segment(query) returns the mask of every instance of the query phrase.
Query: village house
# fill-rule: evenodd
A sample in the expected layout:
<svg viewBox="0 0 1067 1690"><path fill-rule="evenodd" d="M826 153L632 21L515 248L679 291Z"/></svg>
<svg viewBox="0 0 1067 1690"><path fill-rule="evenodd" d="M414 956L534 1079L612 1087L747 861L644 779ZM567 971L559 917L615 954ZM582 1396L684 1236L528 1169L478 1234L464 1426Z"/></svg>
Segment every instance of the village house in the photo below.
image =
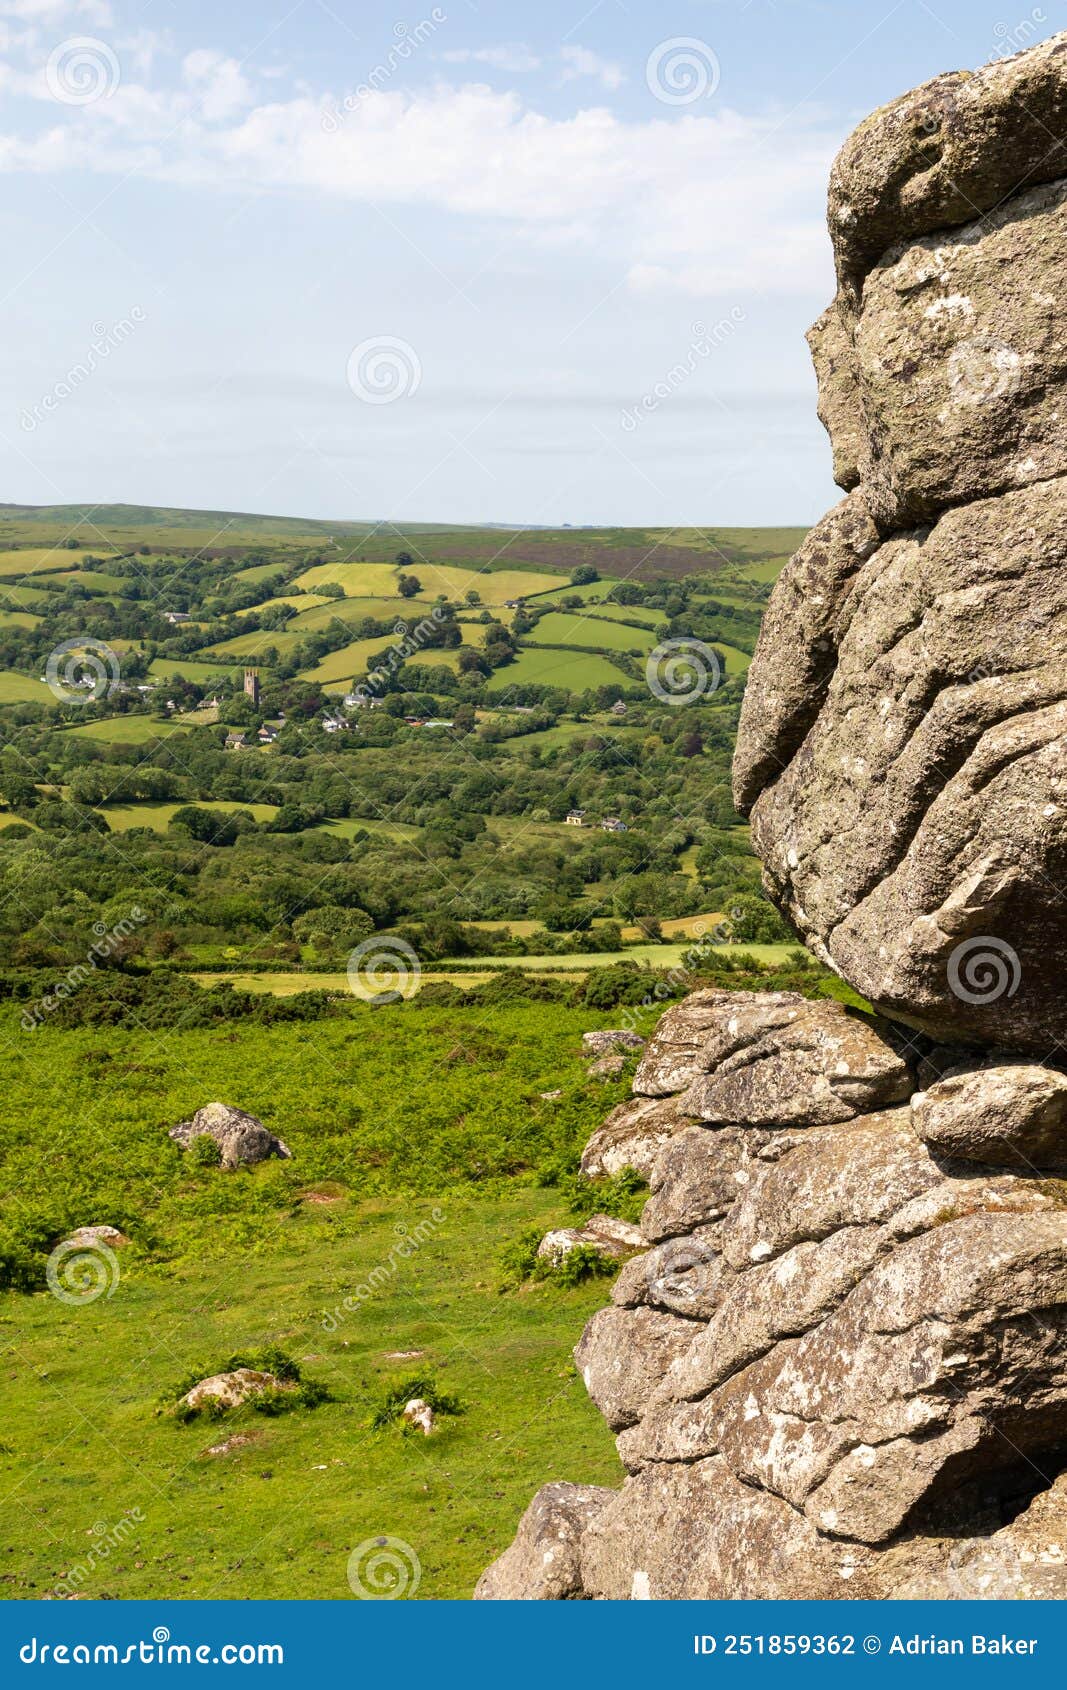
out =
<svg viewBox="0 0 1067 1690"><path fill-rule="evenodd" d="M225 750L235 750L249 748L250 744L247 734L243 731L231 731L226 735L225 744Z"/></svg>
<svg viewBox="0 0 1067 1690"><path fill-rule="evenodd" d="M620 833L628 831L626 824L620 818L614 817L603 818L600 825L603 830L615 833Z"/></svg>
<svg viewBox="0 0 1067 1690"><path fill-rule="evenodd" d="M585 811L582 809L572 809L567 814L565 820L567 825L578 826L584 826L585 816Z"/></svg>

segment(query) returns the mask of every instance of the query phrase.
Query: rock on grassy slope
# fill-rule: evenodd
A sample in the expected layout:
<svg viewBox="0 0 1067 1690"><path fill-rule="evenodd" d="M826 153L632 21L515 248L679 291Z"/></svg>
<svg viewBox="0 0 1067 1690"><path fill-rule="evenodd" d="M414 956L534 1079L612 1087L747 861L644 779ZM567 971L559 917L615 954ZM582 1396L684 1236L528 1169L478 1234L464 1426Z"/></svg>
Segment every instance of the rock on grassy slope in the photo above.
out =
<svg viewBox="0 0 1067 1690"><path fill-rule="evenodd" d="M975 75L943 76L872 116L844 147L832 171L830 210L840 293L810 336L844 502L813 531L776 586L752 667L735 761L736 798L751 814L768 888L823 958L879 1007L884 1020L786 994L697 993L664 1016L636 1072L634 1094L591 1140L583 1166L594 1175L630 1162L651 1175L641 1230L648 1249L628 1262L575 1352L589 1393L614 1431L629 1476L621 1491L551 1484L535 1497L510 1548L481 1576L480 1598L1067 1597L1067 1083L1065 735L1067 728L1067 468L1058 420L1067 351L1062 304L1067 245L1067 39L1063 36Z"/></svg>

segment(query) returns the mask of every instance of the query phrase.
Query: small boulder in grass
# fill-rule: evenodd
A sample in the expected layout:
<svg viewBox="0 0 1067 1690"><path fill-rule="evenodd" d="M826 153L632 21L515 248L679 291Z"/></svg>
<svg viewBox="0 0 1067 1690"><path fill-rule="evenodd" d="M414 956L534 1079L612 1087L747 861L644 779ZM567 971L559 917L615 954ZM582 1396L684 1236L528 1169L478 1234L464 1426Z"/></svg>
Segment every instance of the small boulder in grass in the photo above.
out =
<svg viewBox="0 0 1067 1690"><path fill-rule="evenodd" d="M587 1032L582 1035L583 1053L592 1056L598 1056L622 1050L644 1050L646 1041L630 1029L602 1029Z"/></svg>
<svg viewBox="0 0 1067 1690"><path fill-rule="evenodd" d="M201 1107L190 1120L183 1121L170 1129L169 1136L183 1149L190 1149L198 1138L212 1139L218 1145L220 1165L225 1169L231 1170L241 1165L252 1165L273 1157L288 1159L292 1156L287 1146L257 1118L234 1106L216 1100Z"/></svg>
<svg viewBox="0 0 1067 1690"><path fill-rule="evenodd" d="M430 1404L422 1398L417 1397L409 1400L403 1409L402 1418L404 1423L428 1436L434 1431L436 1423L434 1411Z"/></svg>
<svg viewBox="0 0 1067 1690"><path fill-rule="evenodd" d="M204 1411L215 1413L239 1407L254 1397L261 1396L268 1391L296 1390L296 1381L285 1380L272 1373L249 1367L242 1367L202 1379L180 1398L179 1407L194 1413Z"/></svg>
<svg viewBox="0 0 1067 1690"><path fill-rule="evenodd" d="M109 1224L99 1223L78 1228L63 1240L64 1244L90 1249L96 1246L103 1245L110 1249L117 1249L129 1244L130 1238L119 1229Z"/></svg>
<svg viewBox="0 0 1067 1690"><path fill-rule="evenodd" d="M606 1081L618 1077L625 1072L627 1059L621 1052L610 1052L599 1057L588 1066L587 1073L589 1077Z"/></svg>
<svg viewBox="0 0 1067 1690"><path fill-rule="evenodd" d="M537 1256L557 1266L574 1250L581 1246L593 1249L606 1259L621 1259L646 1248L646 1242L637 1226L613 1216L598 1213L580 1227L554 1229L546 1234L537 1249Z"/></svg>

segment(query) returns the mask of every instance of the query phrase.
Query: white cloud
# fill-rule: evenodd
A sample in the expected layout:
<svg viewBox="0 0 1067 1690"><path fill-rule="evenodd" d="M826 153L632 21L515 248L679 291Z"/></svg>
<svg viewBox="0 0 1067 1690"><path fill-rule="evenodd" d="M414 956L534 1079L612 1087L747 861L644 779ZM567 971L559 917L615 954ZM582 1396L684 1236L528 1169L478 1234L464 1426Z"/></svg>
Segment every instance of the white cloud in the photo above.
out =
<svg viewBox="0 0 1067 1690"><path fill-rule="evenodd" d="M791 115L788 124L727 109L630 121L595 106L560 119L531 108L514 92L440 83L419 97L399 91L369 92L330 129L323 126L323 101L305 95L258 103L235 61L204 51L184 60L185 87L160 91L124 79L111 96L83 109L58 110L50 128L34 137L0 136L0 170L126 172L198 188L311 194L383 206L427 206L498 228L520 249L531 244L606 255L633 290L736 299L741 293L801 294L831 289L823 216L823 187L836 140L819 115Z"/></svg>
<svg viewBox="0 0 1067 1690"><path fill-rule="evenodd" d="M539 69L543 61L523 43L509 43L477 49L453 49L445 51L441 56L446 62L458 64L474 63L485 64L492 68L511 73L524 73Z"/></svg>
<svg viewBox="0 0 1067 1690"><path fill-rule="evenodd" d="M626 79L621 66L579 45L568 45L563 47L561 57L564 63L561 79L565 82L586 77L597 79L604 88L610 91L616 91Z"/></svg>
<svg viewBox="0 0 1067 1690"><path fill-rule="evenodd" d="M238 62L212 50L201 49L187 54L182 63L182 70L186 81L193 90L200 112L209 123L234 116L254 101L253 91Z"/></svg>

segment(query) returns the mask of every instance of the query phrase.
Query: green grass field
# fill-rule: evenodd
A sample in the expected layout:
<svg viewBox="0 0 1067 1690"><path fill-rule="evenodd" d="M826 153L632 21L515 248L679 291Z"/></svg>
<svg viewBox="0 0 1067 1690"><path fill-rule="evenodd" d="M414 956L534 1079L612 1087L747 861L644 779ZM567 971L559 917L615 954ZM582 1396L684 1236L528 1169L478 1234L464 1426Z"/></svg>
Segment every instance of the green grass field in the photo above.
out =
<svg viewBox="0 0 1067 1690"><path fill-rule="evenodd" d="M170 721L163 721L141 715L129 715L93 720L67 730L74 734L109 744L136 745L148 745L151 741L164 739L189 730L180 724Z"/></svg>
<svg viewBox="0 0 1067 1690"><path fill-rule="evenodd" d="M586 1319L605 1298L603 1281L567 1291L546 1288L502 1297L494 1293L487 1268L504 1238L560 1218L551 1193L522 1191L486 1201L301 1204L278 1216L269 1251L234 1248L230 1260L163 1271L125 1267L113 1296L84 1307L65 1307L49 1295L0 1296L5 1440L0 1469L9 1504L5 1594L37 1600L60 1586L88 1597L353 1600L347 1577L348 1557L368 1537L397 1536L411 1547L422 1569L418 1599L468 1598L482 1568L506 1547L527 1501L549 1477L618 1485L622 1477L611 1434L587 1396L569 1355ZM246 1411L216 1422L181 1425L157 1413L157 1399L203 1355L224 1357L250 1342L278 1341L330 1390L332 1401L274 1419ZM407 1377L427 1370L466 1407L430 1440L370 1428L372 1393L378 1381ZM114 1553L92 1565L93 1527L113 1528L125 1516L136 1523ZM383 1275L385 1282L333 1331L323 1331L323 1314ZM430 1235L409 1261L396 1256L397 1243L422 1224ZM250 1440L227 1455L207 1453L236 1433ZM405 1364L386 1359L398 1349L422 1352Z"/></svg>
<svg viewBox="0 0 1067 1690"><path fill-rule="evenodd" d="M566 590L566 582L556 575L511 569L479 571L424 560L416 556L408 573L415 575L421 584L421 592L408 605L434 600L442 594L459 601L471 590L478 592L483 605L489 607L503 605L508 600L555 590ZM312 567L296 578L296 585L311 591L327 583L340 584L347 597L390 597L396 594L398 572L393 566L381 563L340 561Z"/></svg>
<svg viewBox="0 0 1067 1690"><path fill-rule="evenodd" d="M59 546L0 550L0 577L17 581L27 575L57 572L71 572L72 566L76 566L85 553Z"/></svg>
<svg viewBox="0 0 1067 1690"><path fill-rule="evenodd" d="M410 824L374 818L358 818L348 817L322 824L322 830L333 834L340 838L353 839L357 833L364 831L371 835L378 834L397 840L410 840L419 836L420 828Z"/></svg>
<svg viewBox="0 0 1067 1690"><path fill-rule="evenodd" d="M282 606L291 607L310 612L315 607L333 602L316 594L294 593L271 598L255 606L236 611L237 616L256 615L271 608ZM294 618L289 626L294 626L299 618Z"/></svg>
<svg viewBox="0 0 1067 1690"><path fill-rule="evenodd" d="M627 626L575 612L552 612L541 618L534 629L524 638L532 645L595 647L610 651L648 653L655 644L655 637L650 630Z"/></svg>
<svg viewBox="0 0 1067 1690"><path fill-rule="evenodd" d="M40 615L24 610L12 610L2 609L0 613L0 627L16 627L25 629L37 627L42 619Z"/></svg>
<svg viewBox="0 0 1067 1690"><path fill-rule="evenodd" d="M190 658L174 658L164 657L154 659L149 668L150 675L165 678L180 675L191 681L211 684L235 673L235 668L223 662L213 663Z"/></svg>
<svg viewBox="0 0 1067 1690"><path fill-rule="evenodd" d="M19 609L40 610L48 606L52 595L44 590L19 583L0 582L0 605L7 609Z"/></svg>
<svg viewBox="0 0 1067 1690"><path fill-rule="evenodd" d="M416 599L414 611L412 602L399 596L347 597L343 599L321 599L315 594L306 594L302 602L310 608L300 611L289 625L302 631L314 631L339 623L346 626L354 626L366 618L389 623L418 621L425 613L425 605Z"/></svg>
<svg viewBox="0 0 1067 1690"><path fill-rule="evenodd" d="M273 646L280 654L292 649L303 637L301 633L284 630L257 630L231 637L212 646L206 647L201 655L212 653L224 658L255 659Z"/></svg>
<svg viewBox="0 0 1067 1690"><path fill-rule="evenodd" d="M281 562L274 562L265 564L250 566L236 572L233 579L257 585L267 580L283 575L285 571L285 565Z"/></svg>
<svg viewBox="0 0 1067 1690"><path fill-rule="evenodd" d="M643 628L656 628L666 620L665 611L639 606L604 604L591 599L590 607L596 619L595 625L600 626L604 618L625 623L637 623ZM638 633L639 629L634 628L633 632Z"/></svg>
<svg viewBox="0 0 1067 1690"><path fill-rule="evenodd" d="M555 1004L481 1010L476 1018L412 1005L375 1012L357 1004L341 1019L268 1028L20 1033L12 1010L2 1014L10 1127L0 1144L0 1180L9 1196L7 1225L59 1239L74 1225L107 1220L129 1233L108 1296L68 1305L45 1291L0 1293L0 1468L9 1502L6 1594L39 1600L72 1578L84 1596L352 1599L345 1572L351 1551L372 1535L402 1537L422 1564L421 1598L466 1598L483 1566L505 1546L528 1499L548 1478L619 1482L613 1439L576 1376L570 1353L589 1314L605 1300L604 1282L499 1293L495 1257L521 1230L566 1222L562 1195L531 1180L538 1160L578 1148L622 1088L587 1079L579 1035L611 1017ZM243 1410L214 1423L178 1424L159 1407L187 1371L218 1367L234 1350L277 1342L332 1399L274 1419ZM248 1107L287 1139L293 1159L231 1174L194 1163L169 1141L165 1127L216 1095ZM369 1425L380 1386L420 1371L460 1397L464 1410L429 1440ZM136 1525L116 1553L86 1566L92 1542L125 1518ZM249 1440L225 1454L209 1453L237 1433ZM398 1042L404 1053L404 1085L396 1085Z"/></svg>
<svg viewBox="0 0 1067 1690"><path fill-rule="evenodd" d="M356 640L329 653L312 668L302 672L302 678L320 683L334 685L341 684L340 690L344 690L351 681L363 677L372 666L374 657L388 649L391 640L378 638L367 640Z"/></svg>
<svg viewBox="0 0 1067 1690"><path fill-rule="evenodd" d="M547 648L524 647L513 662L494 672L487 689L491 693L501 693L516 685L535 684L557 687L578 692L597 687L627 681L628 677L607 659L595 654Z"/></svg>
<svg viewBox="0 0 1067 1690"><path fill-rule="evenodd" d="M23 702L29 701L46 704L57 702L47 684L34 677L10 670L0 670L0 704Z"/></svg>
<svg viewBox="0 0 1067 1690"><path fill-rule="evenodd" d="M106 817L111 832L124 832L135 828L146 827L161 833L167 831L174 814L183 807L183 803L159 803L147 801L128 805L100 806L100 812ZM251 813L257 822L271 820L277 814L278 806L271 804L222 800L196 800L197 807L222 813L231 813L241 810Z"/></svg>

